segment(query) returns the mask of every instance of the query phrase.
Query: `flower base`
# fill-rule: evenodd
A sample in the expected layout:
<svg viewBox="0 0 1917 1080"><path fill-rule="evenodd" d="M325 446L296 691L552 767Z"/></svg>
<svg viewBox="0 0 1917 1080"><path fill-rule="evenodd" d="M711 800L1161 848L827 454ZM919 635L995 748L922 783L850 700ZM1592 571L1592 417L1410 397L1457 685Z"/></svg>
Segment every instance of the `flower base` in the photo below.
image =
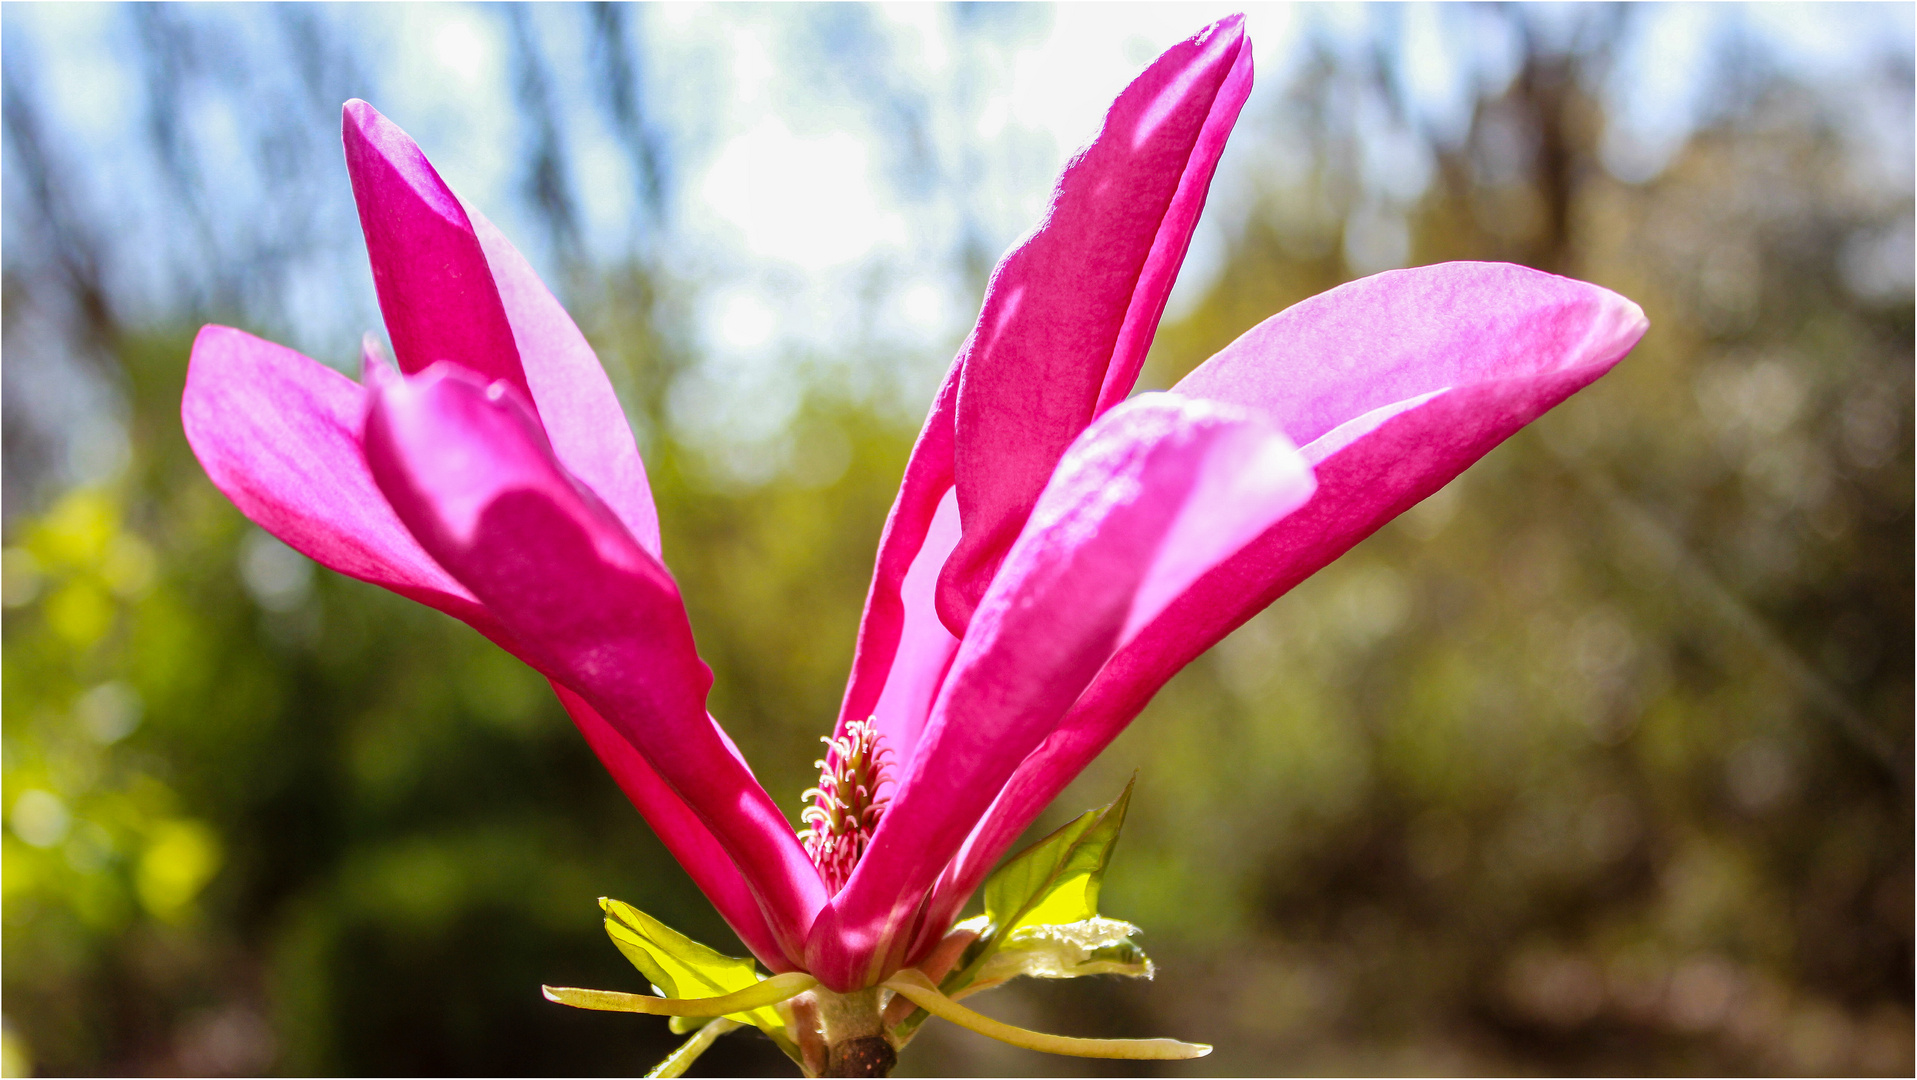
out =
<svg viewBox="0 0 1917 1080"><path fill-rule="evenodd" d="M825 1045L822 1075L830 1077L888 1077L897 1062L897 1050L883 1030L883 1014L880 989L876 987L839 995L821 987L813 990Z"/></svg>
<svg viewBox="0 0 1917 1080"><path fill-rule="evenodd" d="M897 1051L884 1035L871 1035L828 1046L826 1069L823 1075L829 1077L885 1077L890 1075L897 1062Z"/></svg>

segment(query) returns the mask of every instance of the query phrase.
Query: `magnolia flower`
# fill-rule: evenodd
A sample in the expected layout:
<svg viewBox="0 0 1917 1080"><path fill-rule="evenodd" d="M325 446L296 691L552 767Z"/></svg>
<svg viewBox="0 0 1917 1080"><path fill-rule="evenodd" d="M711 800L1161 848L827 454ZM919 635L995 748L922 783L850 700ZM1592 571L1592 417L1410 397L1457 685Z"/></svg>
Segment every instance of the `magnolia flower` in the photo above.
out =
<svg viewBox="0 0 1917 1080"><path fill-rule="evenodd" d="M668 997L710 999L645 1006L576 998L581 1003L791 1026L796 1042L885 1040L879 990L971 1023L935 986L981 931L952 924L1013 841L1177 670L1266 605L1619 361L1647 327L1637 305L1604 289L1511 265L1458 263L1381 274L1302 302L1255 327L1165 393L1131 394L1227 136L1252 84L1251 49L1235 16L1170 49L1117 97L1097 137L1066 166L1043 222L997 265L975 326L930 410L881 538L846 694L800 836L705 707L710 680L665 560L644 467L606 377L582 334L501 232L452 193L409 137L361 100L343 109L346 158L397 371L368 339L362 382L236 329L207 325L195 341L182 407L185 432L212 481L259 525L317 561L459 617L542 673L612 776L771 976L707 980L705 994L675 991L665 968L645 968ZM610 905L615 940L648 956L668 932ZM1097 923L1075 931L1078 963L1112 942ZM807 1070L857 1068L810 1048ZM1099 1052L1059 1039L1044 1048Z"/></svg>

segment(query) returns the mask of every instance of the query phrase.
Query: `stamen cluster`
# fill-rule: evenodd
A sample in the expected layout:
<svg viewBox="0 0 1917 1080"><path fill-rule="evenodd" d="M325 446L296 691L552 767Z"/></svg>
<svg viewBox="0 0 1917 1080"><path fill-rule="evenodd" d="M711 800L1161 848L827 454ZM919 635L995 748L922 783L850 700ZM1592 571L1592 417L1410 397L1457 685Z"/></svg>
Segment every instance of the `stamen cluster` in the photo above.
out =
<svg viewBox="0 0 1917 1080"><path fill-rule="evenodd" d="M826 757L814 763L821 771L820 784L801 796L813 802L800 815L809 827L798 834L810 858L819 869L829 891L837 892L849 877L874 833L891 796L877 794L880 786L890 783L887 767L892 751L883 745L874 720L849 722L843 736L820 738L828 746Z"/></svg>

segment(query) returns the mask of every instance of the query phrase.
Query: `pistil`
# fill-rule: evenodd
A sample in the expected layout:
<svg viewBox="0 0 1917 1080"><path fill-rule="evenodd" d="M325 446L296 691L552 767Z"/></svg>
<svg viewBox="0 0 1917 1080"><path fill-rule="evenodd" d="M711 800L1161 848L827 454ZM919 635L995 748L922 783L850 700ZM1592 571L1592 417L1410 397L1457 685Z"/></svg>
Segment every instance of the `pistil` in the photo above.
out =
<svg viewBox="0 0 1917 1080"><path fill-rule="evenodd" d="M819 869L829 891L836 893L851 875L877 827L891 796L878 794L881 786L891 783L887 768L891 753L882 740L874 720L849 722L842 737L821 737L827 746L827 756L814 763L821 771L819 785L803 794L812 803L800 815L808 827L799 834L808 854Z"/></svg>

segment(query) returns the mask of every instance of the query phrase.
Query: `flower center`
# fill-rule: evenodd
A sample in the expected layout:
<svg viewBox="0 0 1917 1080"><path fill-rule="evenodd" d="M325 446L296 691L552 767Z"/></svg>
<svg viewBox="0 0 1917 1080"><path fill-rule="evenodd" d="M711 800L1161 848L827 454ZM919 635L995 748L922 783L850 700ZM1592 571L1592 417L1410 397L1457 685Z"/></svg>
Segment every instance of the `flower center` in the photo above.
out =
<svg viewBox="0 0 1917 1080"><path fill-rule="evenodd" d="M883 745L874 720L850 722L840 738L822 737L827 746L826 757L814 763L821 770L820 783L801 797L812 802L800 815L808 827L798 834L808 854L819 869L829 891L836 893L850 876L874 832L891 796L879 796L879 787L890 782L887 767L891 751Z"/></svg>

